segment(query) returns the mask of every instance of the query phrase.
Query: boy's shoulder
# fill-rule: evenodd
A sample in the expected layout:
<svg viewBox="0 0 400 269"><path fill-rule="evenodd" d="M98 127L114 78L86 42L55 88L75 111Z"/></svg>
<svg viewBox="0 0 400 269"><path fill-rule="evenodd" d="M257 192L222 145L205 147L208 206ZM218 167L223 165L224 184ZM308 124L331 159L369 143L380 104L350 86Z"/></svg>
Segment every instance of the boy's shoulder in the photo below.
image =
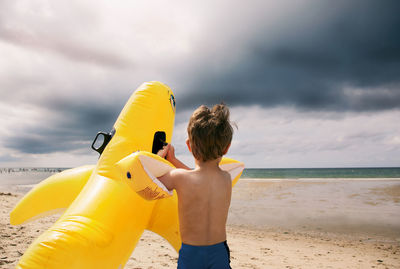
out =
<svg viewBox="0 0 400 269"><path fill-rule="evenodd" d="M170 173L171 179L172 177L174 181L179 181L179 180L191 177L192 171L193 170L188 170L180 168L177 168L170 171Z"/></svg>
<svg viewBox="0 0 400 269"><path fill-rule="evenodd" d="M191 181L191 179L196 182L198 183L201 181L206 181L210 179L216 180L220 179L224 181L231 181L231 177L229 173L225 171L222 170L218 171L198 170L197 169L191 170L179 169L175 169L174 174L175 172L177 177L183 178L186 181Z"/></svg>
<svg viewBox="0 0 400 269"><path fill-rule="evenodd" d="M181 168L176 168L170 171L173 172L171 173L178 175L183 175L191 173L194 170L189 170Z"/></svg>

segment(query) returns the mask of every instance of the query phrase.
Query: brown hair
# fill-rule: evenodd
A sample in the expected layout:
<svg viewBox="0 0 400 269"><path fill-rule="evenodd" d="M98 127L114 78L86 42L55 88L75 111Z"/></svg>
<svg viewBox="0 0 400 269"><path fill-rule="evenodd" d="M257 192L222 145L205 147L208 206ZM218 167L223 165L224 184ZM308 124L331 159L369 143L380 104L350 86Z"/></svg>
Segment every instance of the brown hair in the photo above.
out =
<svg viewBox="0 0 400 269"><path fill-rule="evenodd" d="M197 159L203 161L207 161L216 159L222 156L231 142L233 133L233 129L229 120L229 108L224 104L222 103L214 106L211 110L206 106L202 105L194 111L189 121L187 129L190 144L193 156Z"/></svg>

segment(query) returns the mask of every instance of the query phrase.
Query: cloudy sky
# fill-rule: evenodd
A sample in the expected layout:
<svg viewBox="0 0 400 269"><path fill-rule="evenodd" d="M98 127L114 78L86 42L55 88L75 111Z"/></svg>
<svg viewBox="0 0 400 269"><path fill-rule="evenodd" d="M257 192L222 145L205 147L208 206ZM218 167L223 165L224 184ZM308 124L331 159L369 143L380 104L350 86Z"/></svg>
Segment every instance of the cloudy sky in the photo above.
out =
<svg viewBox="0 0 400 269"><path fill-rule="evenodd" d="M109 131L126 101L135 89L144 81L159 80L169 85L175 93L177 104L177 114L173 141L178 155L191 166L192 162L184 144L186 124L191 112L201 104L209 105L224 101L231 107L231 117L238 125L229 155L245 162L248 167L339 167L400 166L400 5L398 1L348 0L221 1L120 1L86 0L54 1L0 0L0 167L28 166L71 167L97 162L97 154L89 148L97 131Z"/></svg>

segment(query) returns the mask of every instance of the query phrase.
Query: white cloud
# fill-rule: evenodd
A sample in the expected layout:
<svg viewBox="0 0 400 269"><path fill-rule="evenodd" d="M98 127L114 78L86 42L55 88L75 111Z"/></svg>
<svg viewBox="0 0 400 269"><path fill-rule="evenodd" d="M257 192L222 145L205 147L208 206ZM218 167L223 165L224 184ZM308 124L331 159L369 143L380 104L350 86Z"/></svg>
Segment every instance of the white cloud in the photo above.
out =
<svg viewBox="0 0 400 269"><path fill-rule="evenodd" d="M319 113L301 112L288 108L262 109L264 108L256 107L240 107L232 109L232 119L237 122L239 129L235 134L230 153L237 158L245 161L248 167L346 167L369 166L397 166L400 159L400 146L397 142L396 134L400 133L400 125L394 124L400 117L400 111L389 111L377 113Z"/></svg>

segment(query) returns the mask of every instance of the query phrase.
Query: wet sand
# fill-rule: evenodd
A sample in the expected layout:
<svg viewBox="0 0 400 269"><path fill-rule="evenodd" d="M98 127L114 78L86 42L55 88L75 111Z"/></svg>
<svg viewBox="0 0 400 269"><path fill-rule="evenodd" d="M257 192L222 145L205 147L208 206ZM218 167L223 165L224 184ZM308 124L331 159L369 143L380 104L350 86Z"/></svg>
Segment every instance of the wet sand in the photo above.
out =
<svg viewBox="0 0 400 269"><path fill-rule="evenodd" d="M291 181L242 179L234 189L227 231L229 244L231 251L231 268L400 268L400 212L400 181L392 180L379 181L375 180L365 181L293 180ZM58 216L51 216L36 220L21 226L10 226L9 221L9 214L13 207L23 195L20 191L30 187L12 188L12 192L0 187L0 268L14 268L18 260L32 241L55 222ZM125 268L175 268L178 255L164 239L151 232L145 232L128 262Z"/></svg>
<svg viewBox="0 0 400 269"><path fill-rule="evenodd" d="M387 240L395 241L400 238L400 180L390 179L365 179L361 180L347 179L331 179L267 180L242 179L233 191L231 207L228 223L235 225L243 225L256 228L268 228L273 227L291 229L298 231L307 231L332 232L349 235L378 237Z"/></svg>

